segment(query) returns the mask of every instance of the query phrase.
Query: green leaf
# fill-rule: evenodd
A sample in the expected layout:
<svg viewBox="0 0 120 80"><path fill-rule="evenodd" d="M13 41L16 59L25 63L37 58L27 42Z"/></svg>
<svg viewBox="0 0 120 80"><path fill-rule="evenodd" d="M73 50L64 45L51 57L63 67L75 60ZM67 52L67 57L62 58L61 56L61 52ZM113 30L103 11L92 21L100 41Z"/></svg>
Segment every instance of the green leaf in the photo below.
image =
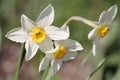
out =
<svg viewBox="0 0 120 80"><path fill-rule="evenodd" d="M103 66L105 59L105 58L101 60L97 66L88 76L85 80L89 80L94 74L96 72Z"/></svg>
<svg viewBox="0 0 120 80"><path fill-rule="evenodd" d="M69 80L73 80L76 75L77 75L80 70L85 64L91 56L92 55L90 50L90 53L88 53L82 62L81 62L76 70L72 75Z"/></svg>

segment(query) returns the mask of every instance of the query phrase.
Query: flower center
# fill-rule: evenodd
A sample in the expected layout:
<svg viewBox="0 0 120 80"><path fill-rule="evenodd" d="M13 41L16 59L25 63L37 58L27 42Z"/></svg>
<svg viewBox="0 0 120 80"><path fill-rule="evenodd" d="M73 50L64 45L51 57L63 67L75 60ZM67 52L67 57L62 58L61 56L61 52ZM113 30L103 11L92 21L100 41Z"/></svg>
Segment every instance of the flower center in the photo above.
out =
<svg viewBox="0 0 120 80"><path fill-rule="evenodd" d="M32 40L37 43L39 43L43 41L46 37L46 33L44 29L39 27L36 27L32 29Z"/></svg>
<svg viewBox="0 0 120 80"><path fill-rule="evenodd" d="M58 50L55 52L53 54L56 60L59 60L63 58L66 54L66 48L65 48L62 46L60 46Z"/></svg>
<svg viewBox="0 0 120 80"><path fill-rule="evenodd" d="M97 34L99 34L101 38L105 37L109 30L109 27L107 26L103 26L99 28L97 32Z"/></svg>

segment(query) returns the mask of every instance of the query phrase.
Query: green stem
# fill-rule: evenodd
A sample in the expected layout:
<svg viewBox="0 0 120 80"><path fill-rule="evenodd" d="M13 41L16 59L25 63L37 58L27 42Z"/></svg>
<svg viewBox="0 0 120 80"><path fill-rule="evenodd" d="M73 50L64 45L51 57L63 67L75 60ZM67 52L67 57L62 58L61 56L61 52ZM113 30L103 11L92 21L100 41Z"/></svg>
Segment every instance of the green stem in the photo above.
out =
<svg viewBox="0 0 120 80"><path fill-rule="evenodd" d="M77 21L82 22L92 27L93 28L97 27L98 26L95 21L92 21L79 16L73 16L67 20L63 25L67 25L70 21L74 20Z"/></svg>
<svg viewBox="0 0 120 80"><path fill-rule="evenodd" d="M49 70L50 72L50 68L48 66L44 71L42 77L42 79L40 80L45 80L46 76L47 75L48 75Z"/></svg>
<svg viewBox="0 0 120 80"><path fill-rule="evenodd" d="M18 62L16 70L14 77L14 79L12 80L18 80L19 75L22 64L25 56L25 47L24 42L21 46L20 52L18 60Z"/></svg>
<svg viewBox="0 0 120 80"><path fill-rule="evenodd" d="M82 64L81 62L76 70L72 75L69 80L74 80L74 78L78 73L80 70L88 60L89 58L92 54L91 53L87 54L87 55L82 62Z"/></svg>
<svg viewBox="0 0 120 80"><path fill-rule="evenodd" d="M1 25L0 27L0 50L1 52L2 42L2 36Z"/></svg>
<svg viewBox="0 0 120 80"><path fill-rule="evenodd" d="M51 73L51 69L49 69L49 71L45 79L46 80L51 80L51 75L52 77Z"/></svg>

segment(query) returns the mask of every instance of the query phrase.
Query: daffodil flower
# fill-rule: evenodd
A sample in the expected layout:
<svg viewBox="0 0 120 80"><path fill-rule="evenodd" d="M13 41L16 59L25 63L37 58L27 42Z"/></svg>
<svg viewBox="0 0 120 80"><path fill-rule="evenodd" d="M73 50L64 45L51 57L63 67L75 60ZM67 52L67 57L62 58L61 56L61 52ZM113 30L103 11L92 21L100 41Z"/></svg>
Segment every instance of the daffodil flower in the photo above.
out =
<svg viewBox="0 0 120 80"><path fill-rule="evenodd" d="M99 47L98 47L100 40L104 38L108 33L111 29L112 28L111 24L116 15L117 11L117 5L115 5L111 7L106 11L103 11L100 16L99 19L97 26L97 27L94 28L88 35L88 39L90 39L94 38L95 40L93 43L93 48L92 49L94 57L96 53L96 52Z"/></svg>
<svg viewBox="0 0 120 80"><path fill-rule="evenodd" d="M21 23L22 27L13 29L14 30L9 31L6 35L7 38L13 41L20 42L18 43L22 43L26 42L25 44L26 54L25 59L26 61L29 60L34 57L40 47L40 50L44 52L45 53L51 51L52 47L53 49L53 44L52 40L63 40L68 38L69 36L69 28L67 26L63 26L60 28L52 26L51 25L54 19L54 7L53 9L52 5L48 5L42 12L38 17L36 22L33 21L28 18L27 16L23 15L21 17Z"/></svg>
<svg viewBox="0 0 120 80"><path fill-rule="evenodd" d="M49 62L51 65L52 75L53 75L59 70L61 66L63 61L66 61L74 59L77 55L77 51L79 51L83 49L83 48L80 43L74 40L68 39L67 40L55 41L55 50L51 51L50 53L46 53L46 55L41 62L39 66L39 71L44 70L47 66L48 68Z"/></svg>

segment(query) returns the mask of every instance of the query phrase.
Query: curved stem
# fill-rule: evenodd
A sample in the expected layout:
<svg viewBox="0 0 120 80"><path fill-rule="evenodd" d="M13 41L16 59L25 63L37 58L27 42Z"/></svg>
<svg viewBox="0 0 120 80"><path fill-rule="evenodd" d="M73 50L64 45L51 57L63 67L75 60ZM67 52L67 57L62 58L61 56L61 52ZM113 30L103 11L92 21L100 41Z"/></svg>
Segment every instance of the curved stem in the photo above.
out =
<svg viewBox="0 0 120 80"><path fill-rule="evenodd" d="M17 67L15 72L14 79L12 80L18 80L19 75L22 64L25 56L25 47L24 42L21 46L20 53L19 55Z"/></svg>
<svg viewBox="0 0 120 80"><path fill-rule="evenodd" d="M95 22L84 18L79 16L73 16L67 20L63 25L66 25L73 20L77 21L82 22L92 27L93 28L97 27L98 26Z"/></svg>

